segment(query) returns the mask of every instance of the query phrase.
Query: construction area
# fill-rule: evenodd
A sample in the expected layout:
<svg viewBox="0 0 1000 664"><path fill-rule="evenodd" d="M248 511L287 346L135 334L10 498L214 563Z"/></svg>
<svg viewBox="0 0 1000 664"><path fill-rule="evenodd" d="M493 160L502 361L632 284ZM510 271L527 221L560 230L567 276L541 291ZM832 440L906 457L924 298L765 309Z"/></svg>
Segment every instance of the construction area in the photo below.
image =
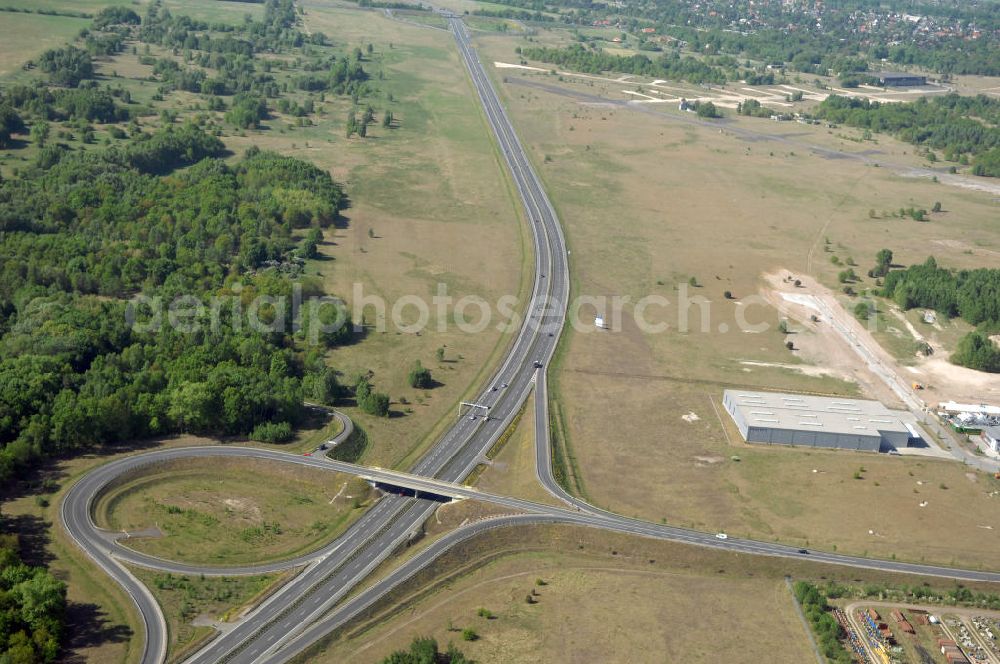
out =
<svg viewBox="0 0 1000 664"><path fill-rule="evenodd" d="M908 446L910 440L921 437L916 429L904 421L906 413L889 409L877 401L780 393L724 390L723 404L746 442L857 450L870 452L889 451Z"/></svg>
<svg viewBox="0 0 1000 664"><path fill-rule="evenodd" d="M1000 616L995 612L985 612L973 609L943 608L919 607L914 605L896 606L879 603L872 605L854 603L835 609L834 615L846 635L845 642L857 661L863 664L901 664L911 662L921 664L1000 664L1000 650L996 636L1000 629Z"/></svg>
<svg viewBox="0 0 1000 664"><path fill-rule="evenodd" d="M983 404L973 404L957 403L953 401L939 403L937 411L938 416L942 421L946 421L957 431L963 433L980 433L989 427L1000 426L1000 407Z"/></svg>

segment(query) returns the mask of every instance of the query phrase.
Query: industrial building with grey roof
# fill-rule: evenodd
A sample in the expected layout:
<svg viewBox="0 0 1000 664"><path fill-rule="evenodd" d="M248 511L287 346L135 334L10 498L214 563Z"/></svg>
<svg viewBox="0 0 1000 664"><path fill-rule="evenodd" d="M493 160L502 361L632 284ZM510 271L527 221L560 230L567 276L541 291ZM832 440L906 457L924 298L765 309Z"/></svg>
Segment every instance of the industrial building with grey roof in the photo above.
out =
<svg viewBox="0 0 1000 664"><path fill-rule="evenodd" d="M884 448L906 447L914 432L902 421L903 412L891 410L876 401L779 393L736 390L724 390L723 404L747 442L859 450L876 452Z"/></svg>

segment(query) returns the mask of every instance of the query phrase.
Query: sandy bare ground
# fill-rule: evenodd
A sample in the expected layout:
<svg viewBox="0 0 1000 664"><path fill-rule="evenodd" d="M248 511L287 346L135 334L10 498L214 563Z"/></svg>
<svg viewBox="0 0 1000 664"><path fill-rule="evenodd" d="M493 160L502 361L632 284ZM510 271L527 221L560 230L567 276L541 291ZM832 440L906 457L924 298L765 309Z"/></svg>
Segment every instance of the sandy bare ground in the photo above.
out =
<svg viewBox="0 0 1000 664"><path fill-rule="evenodd" d="M842 307L833 293L807 275L795 274L802 286L798 287L784 278L791 272L780 271L764 276L769 287L762 292L764 298L812 334L794 334L790 336L802 359L837 374L849 377L857 382L867 394L888 404L913 406L912 400L934 409L940 401L952 400L968 403L1000 403L1000 380L994 375L954 365L947 360L947 350L919 333L899 312L893 310L893 315L902 321L915 339L928 341L935 350L930 357L916 356L914 366L902 366L880 346L866 327ZM874 361L865 362L826 318L831 311L836 318L836 323L861 345ZM916 393L911 387L913 381L925 385L926 389ZM890 389L886 382L894 383L894 389ZM810 318L815 315L819 320L815 322Z"/></svg>
<svg viewBox="0 0 1000 664"><path fill-rule="evenodd" d="M796 348L796 353L803 361L831 374L858 384L862 392L893 407L904 406L903 402L871 369L848 344L844 338L833 329L820 308L820 299L824 299L834 311L842 310L830 292L809 276L793 274L802 284L797 288L792 281L786 281L785 277L793 273L784 270L765 275L765 280L768 285L761 293L768 302L793 321L788 328L794 332L788 336ZM884 361L891 362L891 358L883 350ZM879 347L869 335L869 345ZM814 315L818 320L812 321Z"/></svg>

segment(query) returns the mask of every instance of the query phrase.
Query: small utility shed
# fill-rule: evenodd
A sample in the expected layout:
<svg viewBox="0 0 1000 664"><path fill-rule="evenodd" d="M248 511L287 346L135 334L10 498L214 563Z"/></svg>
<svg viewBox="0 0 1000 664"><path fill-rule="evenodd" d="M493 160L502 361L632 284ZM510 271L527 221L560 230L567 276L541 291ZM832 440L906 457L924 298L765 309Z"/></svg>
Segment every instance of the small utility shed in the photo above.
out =
<svg viewBox="0 0 1000 664"><path fill-rule="evenodd" d="M890 410L877 401L780 393L733 390L724 390L723 404L747 442L860 450L876 452L884 448L906 447L910 438L910 432L901 419L903 412Z"/></svg>

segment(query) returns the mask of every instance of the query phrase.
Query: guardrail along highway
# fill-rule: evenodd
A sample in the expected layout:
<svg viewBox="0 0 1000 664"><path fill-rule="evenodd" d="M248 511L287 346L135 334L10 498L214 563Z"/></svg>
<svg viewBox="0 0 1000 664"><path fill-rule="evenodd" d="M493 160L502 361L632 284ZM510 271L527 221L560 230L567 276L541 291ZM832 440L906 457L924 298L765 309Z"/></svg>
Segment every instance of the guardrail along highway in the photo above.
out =
<svg viewBox="0 0 1000 664"><path fill-rule="evenodd" d="M462 19L451 17L448 23L504 162L521 199L533 241L535 272L530 301L524 306L522 323L500 366L473 401L489 407L489 416L461 416L406 474L261 449L215 446L162 450L120 459L92 471L69 490L60 509L64 526L77 544L126 590L136 603L146 631L142 663L158 664L165 659L167 637L164 617L149 591L129 573L124 563L184 574L250 574L301 567L300 573L231 629L217 637L187 660L191 664L270 662L284 662L364 610L457 543L495 528L532 524L566 523L758 555L803 557L819 562L970 580L1000 582L1000 573L955 569L802 550L784 545L733 538L721 540L712 534L629 519L593 507L564 491L552 477L544 370L552 356L564 324L569 291L566 245L558 219L473 47ZM187 457L242 456L352 473L417 491L416 497L387 494L335 541L308 555L274 564L228 568L178 564L131 551L95 526L91 509L103 490L124 474L139 472L150 465ZM461 485L519 411L534 385L535 389L537 475L543 486L567 506L557 507L486 493ZM429 545L376 583L343 602L345 596L413 535L440 503L420 496L420 492L489 501L509 508L513 513L461 527ZM351 433L350 421L338 413L345 430L332 442L339 443Z"/></svg>

